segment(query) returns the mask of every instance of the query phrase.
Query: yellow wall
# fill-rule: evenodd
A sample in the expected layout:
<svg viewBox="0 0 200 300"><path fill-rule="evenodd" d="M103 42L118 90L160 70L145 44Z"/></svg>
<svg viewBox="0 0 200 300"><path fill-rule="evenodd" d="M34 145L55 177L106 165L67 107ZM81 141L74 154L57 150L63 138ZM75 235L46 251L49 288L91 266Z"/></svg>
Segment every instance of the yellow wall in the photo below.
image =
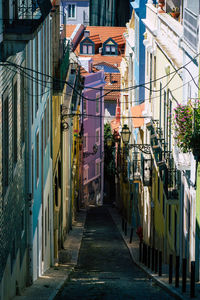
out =
<svg viewBox="0 0 200 300"><path fill-rule="evenodd" d="M177 216L177 227L179 223L179 211L180 207L175 204L171 205L171 232L169 232L169 206L167 203L168 200L165 201L166 208L165 209L165 218L163 215L163 184L161 179L160 182L160 202L158 199L158 172L154 168L155 180L153 178L153 186L154 212L155 231L157 247L159 247L167 249L167 255L175 250L174 247L174 239L175 223L174 219L176 210ZM160 90L160 83L162 83L162 87L167 86L162 92L162 99L161 128L164 129L164 90L166 91L166 95L168 95L168 90L172 91L172 96L176 99L179 104L182 100L182 80L178 74L172 74L158 81L156 85L156 90ZM175 70L171 63L160 49L161 48L157 47L156 58L156 78L161 78L162 76L166 76L167 72L171 73ZM153 120L159 120L160 116L159 112L160 106L160 92L157 92L153 97L152 102ZM177 105L176 101L172 100L172 112ZM173 153L174 138L172 138L172 153ZM172 127L172 137L174 137L173 129ZM164 243L164 239L166 239L166 246ZM177 235L177 239L179 239L179 235ZM171 82L170 81L173 76L174 76ZM179 243L177 240L177 246Z"/></svg>

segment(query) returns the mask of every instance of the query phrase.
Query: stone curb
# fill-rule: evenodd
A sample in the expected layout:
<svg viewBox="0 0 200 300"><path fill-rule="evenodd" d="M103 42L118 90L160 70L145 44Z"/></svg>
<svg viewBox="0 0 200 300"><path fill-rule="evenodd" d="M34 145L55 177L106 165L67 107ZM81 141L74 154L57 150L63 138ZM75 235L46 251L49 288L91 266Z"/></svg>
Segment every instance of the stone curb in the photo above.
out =
<svg viewBox="0 0 200 300"><path fill-rule="evenodd" d="M118 223L116 221L113 215L113 210L114 209L110 208L108 209L112 218L122 237L125 244L129 250L131 256L134 263L150 277L156 284L162 288L172 296L177 299L180 300L189 299L187 296L185 297L175 290L170 286L158 278L157 279L157 275L153 274L144 266L136 260L133 254L131 247L127 241L125 236L121 229L121 225ZM114 214L119 214L116 212L114 212Z"/></svg>
<svg viewBox="0 0 200 300"><path fill-rule="evenodd" d="M75 223L72 228L72 230L67 237L66 241L64 243L64 249L66 250L66 254L70 254L70 262L61 264L50 268L40 277L34 282L32 286L25 288L21 296L15 296L12 300L53 300L59 292L63 287L68 279L71 272L77 263L79 251L81 244L85 225L86 215L86 210L81 210Z"/></svg>

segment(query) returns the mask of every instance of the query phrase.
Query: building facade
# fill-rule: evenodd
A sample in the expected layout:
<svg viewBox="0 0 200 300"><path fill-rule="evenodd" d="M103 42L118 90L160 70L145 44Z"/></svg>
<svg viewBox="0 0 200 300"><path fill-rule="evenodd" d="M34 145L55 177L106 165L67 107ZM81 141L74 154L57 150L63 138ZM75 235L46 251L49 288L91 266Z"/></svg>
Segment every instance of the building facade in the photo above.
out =
<svg viewBox="0 0 200 300"><path fill-rule="evenodd" d="M88 204L99 205L103 204L104 176L104 162L103 158L104 146L104 118L103 114L104 108L104 100L103 89L105 84L104 79L104 71L99 71L95 73L84 75L84 88L82 96L82 114L83 140L83 164L82 168L83 172L83 193L84 205L90 205Z"/></svg>
<svg viewBox="0 0 200 300"><path fill-rule="evenodd" d="M50 247L51 191L50 125L51 103L51 93L46 90L51 70L50 65L50 52L46 54L50 49L47 44L50 40L50 24L49 13L52 7L50 1L32 6L30 1L23 3L14 2L1 3L2 20L1 25L1 59L9 69L1 69L2 117L3 124L2 137L2 179L1 183L3 204L4 208L1 212L1 227L4 233L2 237L7 238L0 243L6 247L1 249L1 270L0 291L2 299L9 299L21 290L25 285L30 283L50 265ZM5 236L5 227L8 231Z"/></svg>
<svg viewBox="0 0 200 300"><path fill-rule="evenodd" d="M86 26L89 25L89 19L90 5L90 1L86 0L72 0L74 1L68 0L62 0L61 3L61 24L82 24Z"/></svg>

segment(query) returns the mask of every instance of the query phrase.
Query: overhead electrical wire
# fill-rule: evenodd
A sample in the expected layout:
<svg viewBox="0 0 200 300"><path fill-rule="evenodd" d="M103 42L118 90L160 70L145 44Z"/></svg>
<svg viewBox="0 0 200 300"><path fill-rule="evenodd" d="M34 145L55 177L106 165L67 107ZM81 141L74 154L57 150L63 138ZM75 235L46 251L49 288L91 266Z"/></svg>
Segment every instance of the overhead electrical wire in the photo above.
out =
<svg viewBox="0 0 200 300"><path fill-rule="evenodd" d="M47 86L42 83L43 81L36 78L32 76L26 72L22 70L16 72L21 73L20 72L24 73L25 74L24 77L28 79L32 79L36 84L36 82L38 83L42 86L46 87ZM190 82L199 77L199 75L198 75L195 77L192 76L192 74L189 75L193 78L189 81L188 81L182 85L170 91L173 92L183 87L189 83ZM37 94L33 94L27 91L27 89L25 89L27 94L31 96L43 96L43 95L48 93L51 90L53 90L53 88L49 88L49 90L44 92L45 93ZM150 98L146 98L142 101L154 100L155 99L160 99L160 96L159 94L158 96L148 97ZM161 90L166 88L166 86L161 89L156 91L154 90L148 89L151 90L153 92L160 92ZM134 103L139 104L140 104L140 101L134 101ZM120 104L124 103L124 104L128 102L122 101L120 101ZM87 99L91 101L97 100L98 99ZM10 71L14 71L9 68L9 67L5 65ZM70 95L72 94L67 94L66 92L66 95ZM163 94L161 96L164 96L164 92ZM41 83L39 82L40 80L41 82ZM128 103L130 103L129 100ZM49 81L48 83L50 83ZM169 82L168 83L169 85Z"/></svg>
<svg viewBox="0 0 200 300"><path fill-rule="evenodd" d="M149 84L157 81L167 77L170 75L175 74L179 71L184 68L188 71L189 70L185 67L188 65L197 58L200 54L199 52L196 56L184 65L173 71L167 74L153 80L140 84L132 86L122 89L111 89L113 90L108 89L104 89L104 90L113 91L111 92L117 91L121 92L134 89L138 87L145 87L145 85L149 85ZM69 83L65 80L62 80L54 78L50 75L46 74L43 73L30 68L24 67L11 62L7 62L7 60L4 64L0 63L0 66L5 66L6 64L15 66L17 68L24 69L28 71L33 71L31 72L36 73L42 76L44 76L52 79L62 83L65 83L71 87ZM94 89L95 90L99 90L99 88L96 88L88 86L86 88ZM49 81L48 82L49 84Z"/></svg>
<svg viewBox="0 0 200 300"><path fill-rule="evenodd" d="M96 98L95 100L99 100L109 94L113 92L119 91L125 91L135 89L139 87L143 87L154 92L159 92L164 89L166 88L166 87L169 83L174 78L176 74L180 69L185 68L189 73L193 81L197 87L199 89L200 89L196 83L195 82L194 78L190 72L186 67L188 64L192 62L195 58L199 56L199 54L197 54L194 59L192 59L183 66L176 70L170 73L159 78L157 78L147 83L129 87L124 89L110 89L107 93L102 95L102 96ZM31 71L42 76L48 77L49 78L54 79L52 76L40 72L33 69L28 68L9 62L5 62L7 63L0 64L0 66L12 66L16 68L19 68L23 73L27 75L28 78L34 80L43 86L43 82L45 82L48 84L52 84L53 82L40 79L37 78L24 71L24 69ZM168 83L161 89L155 91L145 86L148 84L159 80L169 76L170 74L174 74ZM55 79L55 80L65 83L69 86L75 91L77 95L81 96L84 99L90 101L94 101L94 99L91 99L84 96L72 86L69 82L60 80L59 79ZM101 90L99 88L98 88L91 88L99 91ZM105 89L101 89L104 91L105 91ZM92 87L88 87L86 88L90 88Z"/></svg>

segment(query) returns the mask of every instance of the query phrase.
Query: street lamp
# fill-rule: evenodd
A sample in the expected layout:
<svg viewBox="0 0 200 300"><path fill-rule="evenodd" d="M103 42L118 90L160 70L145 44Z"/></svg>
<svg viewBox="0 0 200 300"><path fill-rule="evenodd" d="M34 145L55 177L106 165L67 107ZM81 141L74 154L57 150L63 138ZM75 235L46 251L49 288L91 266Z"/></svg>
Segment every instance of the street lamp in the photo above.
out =
<svg viewBox="0 0 200 300"><path fill-rule="evenodd" d="M129 142L131 133L127 125L125 124L122 129L121 134L122 140L125 145L127 145Z"/></svg>
<svg viewBox="0 0 200 300"><path fill-rule="evenodd" d="M121 134L121 136L122 140L125 145L125 146L128 150L134 148L136 148L142 152L146 154L151 154L151 152L150 148L151 148L149 144L129 144L130 137L131 133L127 125L125 124L122 129Z"/></svg>
<svg viewBox="0 0 200 300"><path fill-rule="evenodd" d="M110 137L108 137L106 141L108 147L111 147L112 145L112 138Z"/></svg>

